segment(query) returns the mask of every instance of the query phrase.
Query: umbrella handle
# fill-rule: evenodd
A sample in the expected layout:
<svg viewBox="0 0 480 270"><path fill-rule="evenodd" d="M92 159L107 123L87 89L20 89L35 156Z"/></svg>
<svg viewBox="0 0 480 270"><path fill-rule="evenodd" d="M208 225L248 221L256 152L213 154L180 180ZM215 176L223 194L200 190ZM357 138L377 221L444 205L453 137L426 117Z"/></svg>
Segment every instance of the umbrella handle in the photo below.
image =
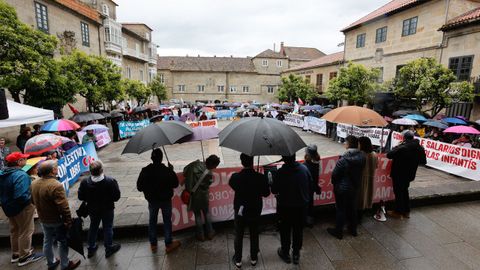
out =
<svg viewBox="0 0 480 270"><path fill-rule="evenodd" d="M170 163L168 157L167 153L163 145L162 147L163 151L165 154L166 160L167 158L167 163Z"/></svg>

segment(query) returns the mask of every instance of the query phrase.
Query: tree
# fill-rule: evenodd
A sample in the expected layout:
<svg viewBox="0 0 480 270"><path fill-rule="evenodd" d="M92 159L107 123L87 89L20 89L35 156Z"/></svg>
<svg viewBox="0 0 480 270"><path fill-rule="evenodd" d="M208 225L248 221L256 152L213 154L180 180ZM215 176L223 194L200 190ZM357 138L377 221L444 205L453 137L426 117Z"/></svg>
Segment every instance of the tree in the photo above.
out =
<svg viewBox="0 0 480 270"><path fill-rule="evenodd" d="M299 97L303 100L308 102L319 96L318 92L314 88L310 83L305 80L300 76L298 76L291 74L287 77L281 77L282 83L278 92L278 97L280 101L288 101L297 100Z"/></svg>
<svg viewBox="0 0 480 270"><path fill-rule="evenodd" d="M139 81L138 80L122 79L121 84L121 86L126 94L131 98L136 100L139 106L143 104L147 103L151 95L151 91L150 90L146 85Z"/></svg>
<svg viewBox="0 0 480 270"><path fill-rule="evenodd" d="M442 65L432 58L421 58L412 61L400 69L399 74L394 83L394 92L397 97L410 100L415 103L417 110L427 113L433 116L439 113L442 109L451 105L455 101L464 101L471 102L473 99L473 85L466 82L462 83L452 83L457 79L452 71Z"/></svg>
<svg viewBox="0 0 480 270"><path fill-rule="evenodd" d="M29 91L35 91L39 88L44 87L51 75L50 65L57 45L57 39L53 36L44 33L38 30L33 29L19 20L14 8L8 5L4 1L0 1L0 86L8 89L15 101L20 102L20 98L21 94Z"/></svg>
<svg viewBox="0 0 480 270"><path fill-rule="evenodd" d="M167 93L166 89L165 84L160 81L160 76L155 76L155 78L150 82L148 86L150 89L152 94L156 96L159 102L161 102L161 100L163 100L167 99Z"/></svg>
<svg viewBox="0 0 480 270"><path fill-rule="evenodd" d="M376 88L378 84L377 82L380 72L377 68L368 68L363 65L350 62L347 67L341 67L338 76L330 81L328 86L327 97L331 100L337 101L344 100L348 101L348 103L356 105L360 103L367 103L371 101Z"/></svg>
<svg viewBox="0 0 480 270"><path fill-rule="evenodd" d="M79 94L87 99L90 110L98 108L101 103L106 102L112 103L112 101L122 99L123 95L120 86L121 75L120 68L104 57L100 56L88 55L83 52L75 51L70 55L64 56L61 60L61 70L67 79L67 86L73 89L77 89Z"/></svg>

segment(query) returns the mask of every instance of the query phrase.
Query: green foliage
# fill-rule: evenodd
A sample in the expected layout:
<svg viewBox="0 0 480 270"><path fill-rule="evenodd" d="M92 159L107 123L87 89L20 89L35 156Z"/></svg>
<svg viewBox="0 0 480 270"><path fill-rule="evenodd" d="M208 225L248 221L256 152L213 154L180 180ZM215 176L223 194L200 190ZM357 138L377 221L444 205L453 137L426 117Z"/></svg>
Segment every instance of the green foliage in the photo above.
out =
<svg viewBox="0 0 480 270"><path fill-rule="evenodd" d="M124 91L129 97L134 99L137 100L138 104L139 105L147 103L151 95L151 91L146 85L139 81L138 80L122 79L121 83L121 87Z"/></svg>
<svg viewBox="0 0 480 270"><path fill-rule="evenodd" d="M300 98L305 101L309 102L320 95L318 93L314 88L314 87L300 76L298 76L291 74L287 77L281 77L282 83L279 89L277 97L278 97L280 101L287 101L296 100Z"/></svg>
<svg viewBox="0 0 480 270"><path fill-rule="evenodd" d="M70 55L64 56L61 60L61 70L67 79L67 86L71 89L77 89L79 94L87 99L90 108L97 108L102 102L108 102L117 101L123 98L123 93L120 86L120 81L121 77L120 68L116 66L109 60L101 56L88 55L83 52L75 51Z"/></svg>
<svg viewBox="0 0 480 270"><path fill-rule="evenodd" d="M160 76L155 76L155 78L150 82L148 86L150 89L152 94L156 96L158 100L158 102L161 102L163 100L167 99L167 91L165 86L160 80Z"/></svg>
<svg viewBox="0 0 480 270"><path fill-rule="evenodd" d="M342 67L337 77L331 80L330 80L327 93L327 97L331 100L335 101L346 100L350 104L368 103L372 100L375 90L378 86L377 81L381 70L374 68L368 68L363 65L350 62L346 67Z"/></svg>
<svg viewBox="0 0 480 270"><path fill-rule="evenodd" d="M433 116L439 113L442 109L451 105L455 101L473 101L473 86L468 83L457 83L451 84L457 79L452 71L442 65L432 58L421 58L410 62L399 70L399 74L394 83L394 91L397 97L411 100L416 103L417 110L430 113Z"/></svg>
<svg viewBox="0 0 480 270"><path fill-rule="evenodd" d="M34 91L45 86L45 85L52 75L52 71L48 68L52 63L52 58L58 41L55 37L34 29L20 21L17 16L14 8L0 0L0 86L8 89L16 101L20 102L20 95L25 92Z"/></svg>

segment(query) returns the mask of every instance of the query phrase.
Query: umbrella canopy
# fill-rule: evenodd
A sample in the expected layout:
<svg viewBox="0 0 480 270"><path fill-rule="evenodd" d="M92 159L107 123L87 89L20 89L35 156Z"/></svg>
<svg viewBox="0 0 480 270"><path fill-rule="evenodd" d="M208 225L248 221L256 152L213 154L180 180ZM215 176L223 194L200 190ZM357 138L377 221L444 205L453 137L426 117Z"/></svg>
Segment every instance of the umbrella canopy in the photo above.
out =
<svg viewBox="0 0 480 270"><path fill-rule="evenodd" d="M394 121L393 120L391 117L385 116L384 115L384 119L388 122Z"/></svg>
<svg viewBox="0 0 480 270"><path fill-rule="evenodd" d="M464 125L468 124L463 120L458 118L450 117L452 118L443 118L442 121L450 124L455 124Z"/></svg>
<svg viewBox="0 0 480 270"><path fill-rule="evenodd" d="M26 161L26 165L22 167L22 170L26 172L29 170L41 161L42 161L46 159L46 157L33 157L35 158L30 158Z"/></svg>
<svg viewBox="0 0 480 270"><path fill-rule="evenodd" d="M94 113L81 112L81 113L76 114L70 119L78 123L105 119L105 118L106 117L99 113Z"/></svg>
<svg viewBox="0 0 480 270"><path fill-rule="evenodd" d="M278 107L282 110L286 110L291 109L294 107L284 104Z"/></svg>
<svg viewBox="0 0 480 270"><path fill-rule="evenodd" d="M460 119L466 121L467 121L469 120L465 117L460 115L454 117Z"/></svg>
<svg viewBox="0 0 480 270"><path fill-rule="evenodd" d="M200 141L212 139L217 138L220 131L221 130L213 126L197 126L199 127L192 128L193 132L192 134L185 137L178 141L181 143L187 142Z"/></svg>
<svg viewBox="0 0 480 270"><path fill-rule="evenodd" d="M215 109L214 109L210 107L204 107L199 111L204 112L211 112L211 113L215 112Z"/></svg>
<svg viewBox="0 0 480 270"><path fill-rule="evenodd" d="M322 118L330 122L348 124L358 126L385 126L388 124L382 116L376 112L370 109L362 107L356 106L346 106L337 108L325 114Z"/></svg>
<svg viewBox="0 0 480 270"><path fill-rule="evenodd" d="M447 129L448 127L449 126L444 124L444 123L437 121L426 121L428 122L424 122L422 125L434 127L441 129Z"/></svg>
<svg viewBox="0 0 480 270"><path fill-rule="evenodd" d="M411 114L422 114L418 111L414 110L400 110L393 112L392 116L393 115L395 117L401 117Z"/></svg>
<svg viewBox="0 0 480 270"><path fill-rule="evenodd" d="M448 128L443 131L445 133L449 133L466 134L472 134L476 135L480 134L480 131L472 127L468 126L455 126Z"/></svg>
<svg viewBox="0 0 480 270"><path fill-rule="evenodd" d="M396 119L392 121L393 124L402 125L418 125L418 122L414 120L406 118L398 118L400 119Z"/></svg>
<svg viewBox="0 0 480 270"><path fill-rule="evenodd" d="M271 105L270 103L270 106L275 107L280 107L280 104L276 103L272 103Z"/></svg>
<svg viewBox="0 0 480 270"><path fill-rule="evenodd" d="M417 122L419 121L423 122L429 120L422 115L418 114L410 114L405 116L402 118L406 118L417 121Z"/></svg>
<svg viewBox="0 0 480 270"><path fill-rule="evenodd" d="M93 124L89 125L83 128L82 131L93 130L97 132L102 132L109 129L107 126L99 124Z"/></svg>
<svg viewBox="0 0 480 270"><path fill-rule="evenodd" d="M132 111L134 113L139 113L144 112L148 110L149 109L143 106L137 106L139 107L135 107Z"/></svg>
<svg viewBox="0 0 480 270"><path fill-rule="evenodd" d="M276 109L272 107L268 108L267 107L266 111L276 111Z"/></svg>
<svg viewBox="0 0 480 270"><path fill-rule="evenodd" d="M182 122L176 121L166 121L168 122L163 122L152 124L136 133L134 137L131 138L123 150L122 154L129 153L134 153L139 154L147 151L159 146L168 145L173 144L182 138L193 133L193 131L191 127Z"/></svg>
<svg viewBox="0 0 480 270"><path fill-rule="evenodd" d="M238 102L235 102L231 104L233 108L234 107L240 107L242 104Z"/></svg>
<svg viewBox="0 0 480 270"><path fill-rule="evenodd" d="M182 114L180 118L180 121L185 122L189 119L192 121L194 121L196 118L195 114L191 113L184 113L186 114Z"/></svg>
<svg viewBox="0 0 480 270"><path fill-rule="evenodd" d="M475 123L480 124L480 119L478 120L476 120Z"/></svg>
<svg viewBox="0 0 480 270"><path fill-rule="evenodd" d="M223 129L219 134L220 142L220 146L229 148L246 154L251 156L268 155L280 155L289 156L295 154L299 149L306 147L305 143L295 131L280 121L270 118L253 117L251 118L244 118L238 121L233 122Z"/></svg>
<svg viewBox="0 0 480 270"><path fill-rule="evenodd" d="M333 110L330 108L323 108L325 109L318 110L319 115L320 114L324 114L323 115L328 113L329 112Z"/></svg>
<svg viewBox="0 0 480 270"><path fill-rule="evenodd" d="M253 105L249 105L247 108L246 106L246 109L253 110L258 110L258 106L251 104Z"/></svg>
<svg viewBox="0 0 480 270"><path fill-rule="evenodd" d="M76 130L80 128L78 124L73 121L65 119L61 119L57 120L53 120L48 122L41 127L41 131L47 131L51 132L60 131L67 131Z"/></svg>
<svg viewBox="0 0 480 270"><path fill-rule="evenodd" d="M310 110L308 111L313 110L314 110L314 107L312 106L306 105L308 106L302 106L301 109L304 110Z"/></svg>
<svg viewBox="0 0 480 270"><path fill-rule="evenodd" d="M67 142L72 141L66 137L58 136L54 134L44 133L46 134L41 134L33 137L28 140L25 145L24 153L32 155L40 155L44 153L49 151L54 150L59 147L63 144Z"/></svg>
<svg viewBox="0 0 480 270"><path fill-rule="evenodd" d="M164 117L164 115L158 115L154 116L150 118L150 122L154 123L153 122L161 121Z"/></svg>

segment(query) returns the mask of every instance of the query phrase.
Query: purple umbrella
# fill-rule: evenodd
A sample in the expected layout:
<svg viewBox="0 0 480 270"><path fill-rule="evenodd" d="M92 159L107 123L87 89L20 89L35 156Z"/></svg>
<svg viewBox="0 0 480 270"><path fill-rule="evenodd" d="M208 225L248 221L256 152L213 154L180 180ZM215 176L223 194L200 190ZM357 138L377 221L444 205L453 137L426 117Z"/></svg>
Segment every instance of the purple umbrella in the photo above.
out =
<svg viewBox="0 0 480 270"><path fill-rule="evenodd" d="M465 121L469 120L465 117L463 116L462 116L458 115L460 116L456 116L454 117Z"/></svg>
<svg viewBox="0 0 480 270"><path fill-rule="evenodd" d="M203 141L206 140L218 138L218 134L220 131L219 129L213 126L207 126L209 127L201 126L197 126L199 127L192 128L193 132L192 134L181 139L179 142L180 143L199 141L201 142L201 147L203 160L205 160L204 156L203 145Z"/></svg>
<svg viewBox="0 0 480 270"><path fill-rule="evenodd" d="M188 118L192 121L194 121L196 119L195 114L191 113L184 113L186 114L182 114L180 118L180 121L185 122L186 122Z"/></svg>

